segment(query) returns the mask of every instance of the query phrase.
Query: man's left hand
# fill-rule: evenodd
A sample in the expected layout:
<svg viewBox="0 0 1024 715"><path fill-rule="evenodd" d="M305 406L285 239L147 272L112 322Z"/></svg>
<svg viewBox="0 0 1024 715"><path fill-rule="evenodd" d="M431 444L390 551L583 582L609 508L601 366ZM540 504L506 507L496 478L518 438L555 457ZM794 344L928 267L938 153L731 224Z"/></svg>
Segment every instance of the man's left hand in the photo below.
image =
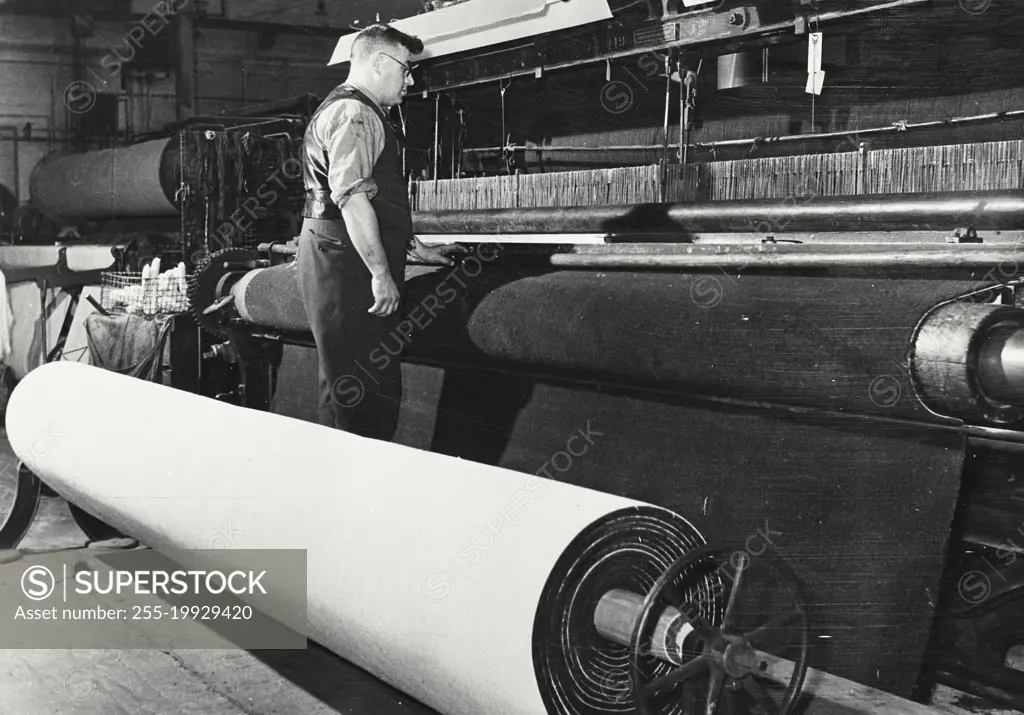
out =
<svg viewBox="0 0 1024 715"><path fill-rule="evenodd" d="M448 257L450 254L467 253L468 249L458 244L448 244L433 246L427 246L420 241L418 237L414 237L414 247L408 250L409 256L414 258L418 261L430 265L454 265L454 260Z"/></svg>

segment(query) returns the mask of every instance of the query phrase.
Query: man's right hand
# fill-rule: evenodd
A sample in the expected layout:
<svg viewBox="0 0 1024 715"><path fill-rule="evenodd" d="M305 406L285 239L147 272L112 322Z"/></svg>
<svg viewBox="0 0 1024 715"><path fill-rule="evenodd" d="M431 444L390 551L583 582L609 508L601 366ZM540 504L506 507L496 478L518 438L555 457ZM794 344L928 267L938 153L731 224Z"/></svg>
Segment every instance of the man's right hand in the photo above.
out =
<svg viewBox="0 0 1024 715"><path fill-rule="evenodd" d="M368 312L378 317L387 317L394 313L398 308L400 298L398 289L393 279L388 273L380 277L372 277L371 287L375 302Z"/></svg>

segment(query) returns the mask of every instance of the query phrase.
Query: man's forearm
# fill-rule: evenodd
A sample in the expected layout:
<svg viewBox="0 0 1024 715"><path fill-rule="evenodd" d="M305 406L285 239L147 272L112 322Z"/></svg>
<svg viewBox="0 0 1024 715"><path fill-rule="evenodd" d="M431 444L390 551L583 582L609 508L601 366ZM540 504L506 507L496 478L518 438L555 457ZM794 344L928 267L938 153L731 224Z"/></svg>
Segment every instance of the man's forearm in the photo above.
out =
<svg viewBox="0 0 1024 715"><path fill-rule="evenodd" d="M354 194L341 210L350 237L354 246L372 275L379 278L389 275L389 267L379 232L379 227L376 215L366 194Z"/></svg>

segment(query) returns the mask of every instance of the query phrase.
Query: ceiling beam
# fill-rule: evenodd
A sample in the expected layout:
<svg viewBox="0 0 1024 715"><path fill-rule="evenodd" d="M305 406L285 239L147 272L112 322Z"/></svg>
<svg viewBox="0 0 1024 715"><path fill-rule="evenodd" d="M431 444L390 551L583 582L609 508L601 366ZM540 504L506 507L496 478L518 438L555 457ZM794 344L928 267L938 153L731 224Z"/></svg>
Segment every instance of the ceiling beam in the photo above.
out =
<svg viewBox="0 0 1024 715"><path fill-rule="evenodd" d="M77 14L83 14L98 20L122 20L132 17L130 0L0 0L0 15L15 15L58 18L69 18Z"/></svg>
<svg viewBox="0 0 1024 715"><path fill-rule="evenodd" d="M284 34L305 34L326 39L336 39L340 37L358 31L350 28L342 28L313 25L298 25L291 23L239 20L221 17L209 16L200 16L195 19L200 27L245 31Z"/></svg>

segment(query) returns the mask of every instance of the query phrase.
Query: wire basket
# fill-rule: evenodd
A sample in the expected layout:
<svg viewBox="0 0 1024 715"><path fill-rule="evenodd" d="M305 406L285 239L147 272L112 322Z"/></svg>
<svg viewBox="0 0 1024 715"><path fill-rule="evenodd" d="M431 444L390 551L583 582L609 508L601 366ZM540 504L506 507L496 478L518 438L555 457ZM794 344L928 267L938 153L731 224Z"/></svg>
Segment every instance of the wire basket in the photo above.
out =
<svg viewBox="0 0 1024 715"><path fill-rule="evenodd" d="M180 313L189 310L186 279L174 270L169 270L154 278L149 278L144 283L142 273L122 272L104 272L101 276L101 305L107 312L151 316Z"/></svg>

